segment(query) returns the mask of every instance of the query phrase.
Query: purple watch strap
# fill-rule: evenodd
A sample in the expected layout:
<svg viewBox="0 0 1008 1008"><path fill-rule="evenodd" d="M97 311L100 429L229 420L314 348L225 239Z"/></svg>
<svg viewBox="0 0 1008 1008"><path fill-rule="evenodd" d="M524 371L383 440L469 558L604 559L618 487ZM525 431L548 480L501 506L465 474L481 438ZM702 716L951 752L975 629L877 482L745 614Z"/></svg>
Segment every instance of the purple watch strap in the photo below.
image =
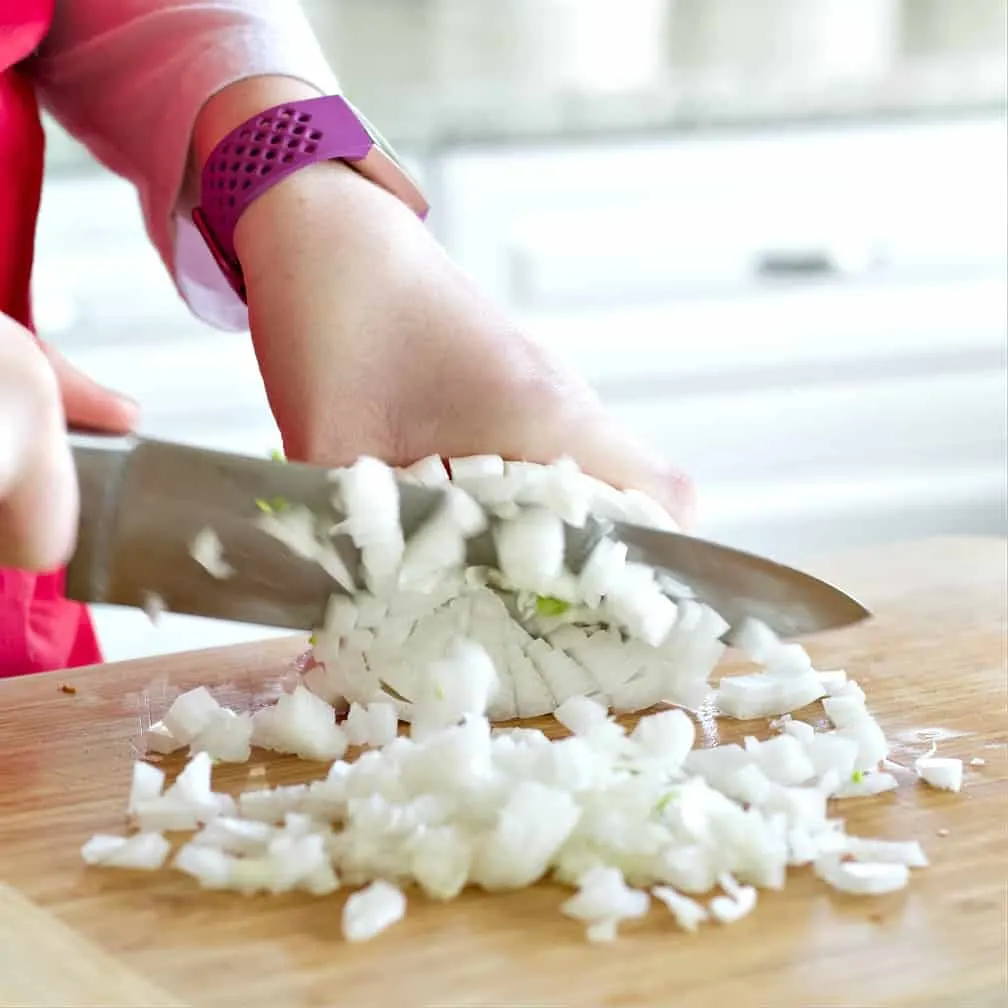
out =
<svg viewBox="0 0 1008 1008"><path fill-rule="evenodd" d="M201 178L201 205L193 211L193 220L238 296L245 300L244 284L234 245L234 231L243 212L264 192L302 168L326 160L344 160L407 202L423 218L428 207L411 181L375 143L348 103L340 96L326 96L279 105L256 115L220 141L204 166Z"/></svg>

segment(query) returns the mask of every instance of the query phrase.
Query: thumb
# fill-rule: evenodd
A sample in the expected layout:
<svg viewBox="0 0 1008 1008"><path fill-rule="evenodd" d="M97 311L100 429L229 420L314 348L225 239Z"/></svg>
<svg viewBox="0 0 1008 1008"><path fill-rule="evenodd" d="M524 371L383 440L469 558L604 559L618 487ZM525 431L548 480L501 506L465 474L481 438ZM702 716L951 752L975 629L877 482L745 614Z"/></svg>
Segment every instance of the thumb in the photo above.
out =
<svg viewBox="0 0 1008 1008"><path fill-rule="evenodd" d="M85 375L67 361L60 353L51 347L43 344L42 348L56 376L68 427L108 434L128 434L134 430L139 416L139 406L126 396L103 387Z"/></svg>

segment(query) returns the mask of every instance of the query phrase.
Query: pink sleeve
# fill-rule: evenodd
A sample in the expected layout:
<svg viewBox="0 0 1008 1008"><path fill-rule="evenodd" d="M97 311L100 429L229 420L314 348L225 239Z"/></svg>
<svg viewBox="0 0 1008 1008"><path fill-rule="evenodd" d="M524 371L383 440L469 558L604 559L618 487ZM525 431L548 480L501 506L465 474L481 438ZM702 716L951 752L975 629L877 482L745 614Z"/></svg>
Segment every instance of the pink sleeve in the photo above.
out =
<svg viewBox="0 0 1008 1008"><path fill-rule="evenodd" d="M196 190L188 162L193 124L203 104L218 91L239 80L263 74L298 78L323 93L337 93L338 84L299 5L289 0L57 0L53 28L31 66L41 98L46 108L106 166L133 183L138 191L149 234L192 310L203 320L225 329L247 329L247 311L225 282L189 218Z"/></svg>

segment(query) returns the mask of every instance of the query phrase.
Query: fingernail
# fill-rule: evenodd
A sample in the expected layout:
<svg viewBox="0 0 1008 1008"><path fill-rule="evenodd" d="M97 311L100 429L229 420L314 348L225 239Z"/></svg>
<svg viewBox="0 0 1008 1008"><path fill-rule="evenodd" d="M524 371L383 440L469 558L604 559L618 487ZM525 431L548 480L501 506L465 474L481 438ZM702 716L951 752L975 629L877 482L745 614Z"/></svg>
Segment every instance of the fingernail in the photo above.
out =
<svg viewBox="0 0 1008 1008"><path fill-rule="evenodd" d="M126 415L133 421L139 418L141 407L139 402L131 398L120 393L117 393L117 397Z"/></svg>
<svg viewBox="0 0 1008 1008"><path fill-rule="evenodd" d="M666 477L666 483L669 489L668 497L673 503L674 508L673 514L684 531L689 531L696 526L697 506L697 498L695 485L688 475L678 470L671 470Z"/></svg>

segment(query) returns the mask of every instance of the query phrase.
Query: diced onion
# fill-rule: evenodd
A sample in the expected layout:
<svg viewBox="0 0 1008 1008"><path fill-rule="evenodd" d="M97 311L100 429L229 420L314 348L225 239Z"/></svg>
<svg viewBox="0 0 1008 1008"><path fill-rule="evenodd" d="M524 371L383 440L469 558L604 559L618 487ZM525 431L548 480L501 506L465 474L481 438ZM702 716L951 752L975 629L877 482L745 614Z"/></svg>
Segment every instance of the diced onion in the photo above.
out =
<svg viewBox="0 0 1008 1008"><path fill-rule="evenodd" d="M399 888L383 880L376 880L367 887L351 895L344 906L342 918L342 930L347 941L356 942L369 940L399 921L404 917L406 909L406 898Z"/></svg>
<svg viewBox="0 0 1008 1008"><path fill-rule="evenodd" d="M162 868L170 851L170 843L159 833L137 833L127 838L100 834L93 837L84 845L81 852L83 859L87 864L113 868L153 871Z"/></svg>
<svg viewBox="0 0 1008 1008"><path fill-rule="evenodd" d="M162 724L169 737L182 745L187 745L209 724L211 720L220 710L220 706L205 687L201 686L178 696L164 716Z"/></svg>
<svg viewBox="0 0 1008 1008"><path fill-rule="evenodd" d="M928 756L919 758L915 762L915 769L920 779L933 788L955 792L961 790L963 779L963 764L961 759Z"/></svg>
<svg viewBox="0 0 1008 1008"><path fill-rule="evenodd" d="M856 861L843 861L834 857L830 857L816 864L816 873L829 885L836 890L852 895L881 895L897 891L906 887L909 881L909 869L905 864L895 863L864 863Z"/></svg>
<svg viewBox="0 0 1008 1008"><path fill-rule="evenodd" d="M196 535L190 547L190 554L196 562L214 578L221 580L225 580L234 576L236 570L223 558L223 546L216 532L211 528L205 528Z"/></svg>

